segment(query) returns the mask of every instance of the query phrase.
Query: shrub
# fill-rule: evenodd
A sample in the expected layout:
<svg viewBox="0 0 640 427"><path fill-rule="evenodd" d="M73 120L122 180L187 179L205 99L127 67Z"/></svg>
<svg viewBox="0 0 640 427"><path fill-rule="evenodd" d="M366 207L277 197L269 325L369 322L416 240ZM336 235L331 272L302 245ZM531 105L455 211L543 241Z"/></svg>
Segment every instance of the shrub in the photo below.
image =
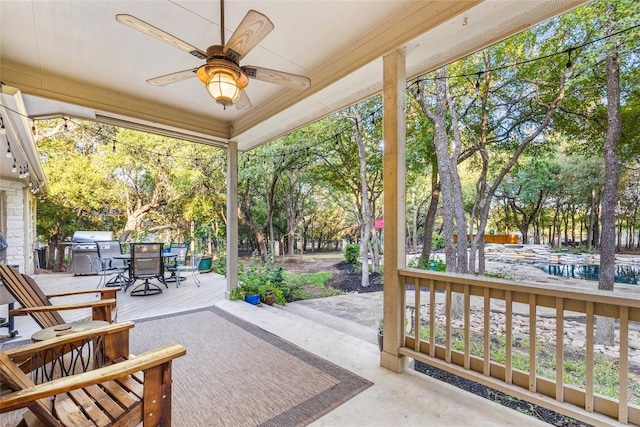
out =
<svg viewBox="0 0 640 427"><path fill-rule="evenodd" d="M357 244L347 244L345 247L345 259L347 263L352 264L356 264L360 255L360 246Z"/></svg>
<svg viewBox="0 0 640 427"><path fill-rule="evenodd" d="M443 249L444 247L444 237L439 234L434 234L432 237L432 248L435 249Z"/></svg>
<svg viewBox="0 0 640 427"><path fill-rule="evenodd" d="M230 299L244 299L244 296L250 294L260 294L263 301L267 291L272 290L275 296L275 302L282 305L286 303L288 295L293 295L293 289L285 283L281 266L264 262L252 260L247 265L239 264L238 269L238 278L239 282L238 286L233 289L230 295Z"/></svg>
<svg viewBox="0 0 640 427"><path fill-rule="evenodd" d="M212 267L212 271L216 273L221 275L226 276L226 251L223 247L215 251L213 258Z"/></svg>
<svg viewBox="0 0 640 427"><path fill-rule="evenodd" d="M406 265L411 268L415 268L423 270L428 270L440 272L446 272L446 264L441 260L430 259L429 263L425 264L421 257L415 257Z"/></svg>

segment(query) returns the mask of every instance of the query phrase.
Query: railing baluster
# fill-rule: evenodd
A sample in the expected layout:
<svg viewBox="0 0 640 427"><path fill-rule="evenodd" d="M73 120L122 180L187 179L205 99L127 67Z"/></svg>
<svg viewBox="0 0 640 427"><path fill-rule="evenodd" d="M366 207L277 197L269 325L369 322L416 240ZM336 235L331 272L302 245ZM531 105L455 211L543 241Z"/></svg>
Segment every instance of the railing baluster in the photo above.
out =
<svg viewBox="0 0 640 427"><path fill-rule="evenodd" d="M625 306L620 308L620 317L619 321L620 327L620 338L619 385L619 411L618 418L619 422L626 424L628 423L628 376L629 368L628 364L629 358L629 308Z"/></svg>
<svg viewBox="0 0 640 427"><path fill-rule="evenodd" d="M470 367L470 313L471 309L470 304L470 292L469 285L465 285L464 288L464 368L468 370Z"/></svg>
<svg viewBox="0 0 640 427"><path fill-rule="evenodd" d="M420 350L420 324L419 320L420 320L421 289L422 279L419 279L414 287L414 308L414 316L413 323L414 321L414 326L415 350L418 351Z"/></svg>
<svg viewBox="0 0 640 427"><path fill-rule="evenodd" d="M445 316L446 320L445 333L445 359L447 363L451 363L451 308L452 300L451 283L447 281L446 286L446 299Z"/></svg>
<svg viewBox="0 0 640 427"><path fill-rule="evenodd" d="M562 402L564 401L564 299L558 296L556 299L556 400Z"/></svg>
<svg viewBox="0 0 640 427"><path fill-rule="evenodd" d="M593 380L594 358L594 302L587 302L586 305L586 357L585 402L585 409L590 412L593 412L593 401L594 403L593 395L594 391Z"/></svg>
<svg viewBox="0 0 640 427"><path fill-rule="evenodd" d="M532 293L529 296L529 390L536 393L536 343L537 321L537 310L536 295Z"/></svg>
<svg viewBox="0 0 640 427"><path fill-rule="evenodd" d="M490 352L490 331L491 333L490 316L491 313L490 308L490 290L487 286L484 290L484 348L483 371L484 376L490 376L490 365L491 361Z"/></svg>
<svg viewBox="0 0 640 427"><path fill-rule="evenodd" d="M431 357L435 357L435 313L436 309L435 292L435 281L430 279L430 334L429 341L430 339L429 354Z"/></svg>
<svg viewBox="0 0 640 427"><path fill-rule="evenodd" d="M509 290L505 292L505 330L506 336L505 351L506 355L505 366L505 382L508 384L512 384L512 315L512 292Z"/></svg>

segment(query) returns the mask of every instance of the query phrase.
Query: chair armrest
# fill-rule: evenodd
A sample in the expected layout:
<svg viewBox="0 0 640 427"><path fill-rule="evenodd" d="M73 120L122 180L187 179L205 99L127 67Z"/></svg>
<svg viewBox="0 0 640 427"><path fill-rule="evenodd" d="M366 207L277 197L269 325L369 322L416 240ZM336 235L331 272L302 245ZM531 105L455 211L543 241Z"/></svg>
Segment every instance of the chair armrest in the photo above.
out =
<svg viewBox="0 0 640 427"><path fill-rule="evenodd" d="M183 345L174 344L143 353L128 360L91 371L57 379L8 394L0 398L0 412L10 411L22 408L37 400L73 390L126 377L136 372L143 371L153 367L171 362L175 358L180 357L186 354L186 349Z"/></svg>
<svg viewBox="0 0 640 427"><path fill-rule="evenodd" d="M14 309L10 311L10 315L19 316L35 312L46 312L53 311L72 310L86 308L93 308L100 307L113 306L117 303L115 299L106 299L100 300L83 302L70 304L46 306Z"/></svg>
<svg viewBox="0 0 640 427"><path fill-rule="evenodd" d="M85 339L120 333L129 330L136 325L132 322L122 322L107 325L84 331L62 336L39 342L27 344L15 349L3 350L8 357L15 362L27 357L31 357L35 353L54 348L73 342Z"/></svg>
<svg viewBox="0 0 640 427"><path fill-rule="evenodd" d="M78 295L87 294L97 294L95 293L101 294L102 299L106 296L108 298L115 298L116 293L122 288L120 287L110 287L106 289L91 289L72 291L59 293L49 294L45 295L49 298L54 298L58 297ZM108 295L111 294L111 296Z"/></svg>

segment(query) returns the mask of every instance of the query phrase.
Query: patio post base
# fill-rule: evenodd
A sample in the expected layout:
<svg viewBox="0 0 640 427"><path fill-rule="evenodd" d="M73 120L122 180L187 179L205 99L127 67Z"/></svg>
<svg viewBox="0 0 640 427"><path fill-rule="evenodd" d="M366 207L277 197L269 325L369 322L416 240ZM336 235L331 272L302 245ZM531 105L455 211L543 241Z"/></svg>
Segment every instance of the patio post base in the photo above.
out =
<svg viewBox="0 0 640 427"><path fill-rule="evenodd" d="M404 371L406 367L407 362L407 358L402 355L396 355L382 351L380 354L380 366L389 370L396 373L400 373Z"/></svg>

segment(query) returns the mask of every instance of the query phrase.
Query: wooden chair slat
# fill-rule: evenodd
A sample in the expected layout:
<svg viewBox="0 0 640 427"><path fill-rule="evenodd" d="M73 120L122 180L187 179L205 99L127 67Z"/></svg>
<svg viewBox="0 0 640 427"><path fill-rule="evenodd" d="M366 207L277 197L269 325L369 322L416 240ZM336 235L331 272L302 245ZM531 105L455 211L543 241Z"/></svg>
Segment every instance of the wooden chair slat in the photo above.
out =
<svg viewBox="0 0 640 427"><path fill-rule="evenodd" d="M54 402L54 413L63 425L67 427L95 427L95 424L87 418L79 406L65 393L57 395Z"/></svg>
<svg viewBox="0 0 640 427"><path fill-rule="evenodd" d="M119 406L102 388L97 385L93 385L84 388L85 392L87 392L95 401L108 415L111 419L116 419L124 414L125 409Z"/></svg>
<svg viewBox="0 0 640 427"><path fill-rule="evenodd" d="M116 381L110 381L102 384L102 386L106 392L108 392L112 399L118 403L121 407L129 408L141 401L138 397L130 393L125 389Z"/></svg>
<svg viewBox="0 0 640 427"><path fill-rule="evenodd" d="M90 397L86 393L82 388L77 390L72 390L68 393L73 399L82 409L87 416L99 427L106 427L113 421L105 414L102 411Z"/></svg>
<svg viewBox="0 0 640 427"><path fill-rule="evenodd" d="M138 373L137 373L125 378L123 378L118 380L122 387L132 393L140 399L142 399L143 395L143 382L142 377L136 377Z"/></svg>

